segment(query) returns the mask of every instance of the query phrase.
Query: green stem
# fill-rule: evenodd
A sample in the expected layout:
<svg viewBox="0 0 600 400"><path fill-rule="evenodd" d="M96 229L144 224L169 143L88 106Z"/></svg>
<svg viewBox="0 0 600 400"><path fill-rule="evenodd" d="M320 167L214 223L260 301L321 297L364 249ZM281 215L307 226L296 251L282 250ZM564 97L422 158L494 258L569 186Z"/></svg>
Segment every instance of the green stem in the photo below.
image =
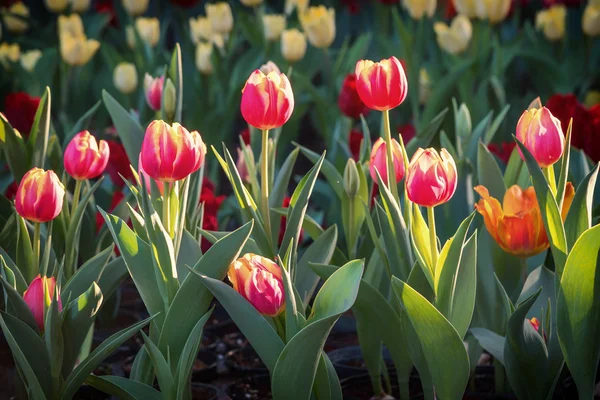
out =
<svg viewBox="0 0 600 400"><path fill-rule="evenodd" d="M167 182L164 183L163 204L163 224L166 230L169 234L171 238L173 237L171 228L170 215L170 206L171 188L171 184Z"/></svg>
<svg viewBox="0 0 600 400"><path fill-rule="evenodd" d="M398 189L396 181L395 170L393 160L393 152L391 132L389 114L389 110L384 110L382 113L384 128L384 138L386 145L387 176L387 184L391 191L394 198L398 204L400 204L399 199Z"/></svg>
<svg viewBox="0 0 600 400"><path fill-rule="evenodd" d="M83 181L81 180L77 180L76 182L74 191L73 196L71 214L71 218L75 213L77 209L81 192Z"/></svg>
<svg viewBox="0 0 600 400"><path fill-rule="evenodd" d="M437 243L435 220L434 207L427 207L428 223L429 227L430 239L431 257L434 270L436 267L438 258Z"/></svg>
<svg viewBox="0 0 600 400"><path fill-rule="evenodd" d="M34 263L35 267L38 271L39 273L39 267L41 240L41 223L36 222L35 224L34 222L34 236L33 241L34 259Z"/></svg>
<svg viewBox="0 0 600 400"><path fill-rule="evenodd" d="M269 202L269 143L268 139L269 135L269 130L262 130L262 142L261 165L261 203L265 229L269 238L271 235L270 211Z"/></svg>
<svg viewBox="0 0 600 400"><path fill-rule="evenodd" d="M557 191L556 180L553 166L550 166L546 168L542 168L542 170L550 186L552 192L555 197L557 193Z"/></svg>

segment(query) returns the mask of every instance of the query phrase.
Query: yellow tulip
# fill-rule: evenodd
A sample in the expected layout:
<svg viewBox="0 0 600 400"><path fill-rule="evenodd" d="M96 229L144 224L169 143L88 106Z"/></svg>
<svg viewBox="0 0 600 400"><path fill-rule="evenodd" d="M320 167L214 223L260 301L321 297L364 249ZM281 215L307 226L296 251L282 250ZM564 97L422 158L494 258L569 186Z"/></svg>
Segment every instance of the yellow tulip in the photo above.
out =
<svg viewBox="0 0 600 400"><path fill-rule="evenodd" d="M265 38L269 41L275 41L279 39L282 33L286 26L286 19L285 15L271 14L273 15L263 15L263 22L264 32Z"/></svg>
<svg viewBox="0 0 600 400"><path fill-rule="evenodd" d="M45 0L44 2L48 10L56 13L61 12L67 7L69 0Z"/></svg>
<svg viewBox="0 0 600 400"><path fill-rule="evenodd" d="M16 2L11 6L7 9L3 9L4 12L3 19L7 30L14 33L22 33L28 29L28 22L18 17L22 17L26 19L29 17L29 10L27 6L22 2Z"/></svg>
<svg viewBox="0 0 600 400"><path fill-rule="evenodd" d="M200 16L196 18L190 18L189 21L190 29L190 33L191 39L194 44L198 44L202 40L210 40L212 33L212 28L210 20L206 17Z"/></svg>
<svg viewBox="0 0 600 400"><path fill-rule="evenodd" d="M149 0L122 0L123 7L129 15L133 16L137 16L141 15L145 13L147 9L149 4Z"/></svg>
<svg viewBox="0 0 600 400"><path fill-rule="evenodd" d="M85 34L83 24L81 18L78 14L72 14L69 16L64 16L62 15L58 17L58 27L59 37L65 35L77 37L85 37Z"/></svg>
<svg viewBox="0 0 600 400"><path fill-rule="evenodd" d="M403 5L408 11L412 19L418 20L422 18L426 15L430 18L434 15L436 8L437 4L437 0L403 0Z"/></svg>
<svg viewBox="0 0 600 400"><path fill-rule="evenodd" d="M197 69L203 74L209 75L213 73L212 54L213 48L212 43L208 42L200 42L196 47L195 61Z"/></svg>
<svg viewBox="0 0 600 400"><path fill-rule="evenodd" d="M425 68L421 68L419 76L419 100L420 104L425 104L428 100L431 93L431 82L429 74Z"/></svg>
<svg viewBox="0 0 600 400"><path fill-rule="evenodd" d="M242 4L248 7L256 7L263 3L263 0L240 0Z"/></svg>
<svg viewBox="0 0 600 400"><path fill-rule="evenodd" d="M457 15L449 26L442 22L438 22L434 24L434 29L439 46L445 51L451 54L460 54L466 50L472 38L472 26L469 18L464 15Z"/></svg>
<svg viewBox="0 0 600 400"><path fill-rule="evenodd" d="M281 52L283 56L287 61L291 63L296 62L304 58L307 48L307 44L306 35L298 30L294 28L295 29L283 30L281 37Z"/></svg>
<svg viewBox="0 0 600 400"><path fill-rule="evenodd" d="M511 0L476 0L475 5L476 14L479 19L484 20L489 20L491 24L496 24L503 21L507 16L510 10Z"/></svg>
<svg viewBox="0 0 600 400"><path fill-rule="evenodd" d="M546 38L551 41L556 41L562 39L565 33L566 18L567 8L563 5L556 5L537 13L535 22L537 29L541 29Z"/></svg>
<svg viewBox="0 0 600 400"><path fill-rule="evenodd" d="M227 35L230 33L233 28L233 17L230 5L226 2L219 2L212 4L206 4L205 7L206 17L210 20L213 31L220 34Z"/></svg>
<svg viewBox="0 0 600 400"><path fill-rule="evenodd" d="M71 9L73 12L80 13L86 12L90 8L91 2L91 0L70 0L71 5Z"/></svg>
<svg viewBox="0 0 600 400"><path fill-rule="evenodd" d="M125 94L129 94L135 91L138 85L138 76L136 68L134 64L129 63L125 62L120 62L115 68L113 74L113 81L114 85L121 93Z"/></svg>
<svg viewBox="0 0 600 400"><path fill-rule="evenodd" d="M596 36L600 35L600 4L593 4L591 3L586 6L582 19L582 28L585 34L589 36ZM600 1L597 2L600 3Z"/></svg>
<svg viewBox="0 0 600 400"><path fill-rule="evenodd" d="M309 0L286 0L285 5L285 12L287 15L291 14L296 8L298 15L302 14L308 8Z"/></svg>
<svg viewBox="0 0 600 400"><path fill-rule="evenodd" d="M225 41L224 36L220 34L216 33L212 34L210 38L210 42L220 50L222 54L224 53Z"/></svg>
<svg viewBox="0 0 600 400"><path fill-rule="evenodd" d="M135 27L142 41L146 43L151 47L155 47L158 43L160 36L160 21L156 18L148 18L138 17L135 22Z"/></svg>
<svg viewBox="0 0 600 400"><path fill-rule="evenodd" d="M20 56L20 48L18 44L9 44L5 42L0 45L0 63L6 66L8 61L15 63L19 60Z"/></svg>
<svg viewBox="0 0 600 400"><path fill-rule="evenodd" d="M90 60L99 48L100 44L97 40L91 39L87 39L84 37L79 37L64 35L60 37L60 50L62 59L68 64L72 66L82 66L89 62Z"/></svg>
<svg viewBox="0 0 600 400"><path fill-rule="evenodd" d="M20 60L21 65L25 70L29 72L33 72L38 61L42 57L42 52L36 49L35 50L31 50L22 54Z"/></svg>
<svg viewBox="0 0 600 400"><path fill-rule="evenodd" d="M314 47L321 48L328 48L334 41L336 32L335 15L335 10L332 8L327 9L326 7L321 5L322 6L314 6L310 7L304 12L299 15L300 22L307 36L308 40Z"/></svg>
<svg viewBox="0 0 600 400"><path fill-rule="evenodd" d="M470 18L474 18L477 16L476 7L475 0L452 0L456 9L458 13L466 16Z"/></svg>

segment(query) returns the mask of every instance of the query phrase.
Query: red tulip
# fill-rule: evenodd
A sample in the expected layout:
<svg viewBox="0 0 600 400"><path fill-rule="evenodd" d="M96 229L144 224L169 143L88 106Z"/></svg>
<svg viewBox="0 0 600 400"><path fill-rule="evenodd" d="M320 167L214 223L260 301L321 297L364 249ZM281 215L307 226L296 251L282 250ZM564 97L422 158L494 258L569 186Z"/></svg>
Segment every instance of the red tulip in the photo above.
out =
<svg viewBox="0 0 600 400"><path fill-rule="evenodd" d="M562 130L560 121L552 115L549 109L543 107L539 109L532 108L524 112L518 122L516 130L516 136L527 148L542 168L546 168L557 162L561 157L563 153L565 145L565 138Z"/></svg>
<svg viewBox="0 0 600 400"><path fill-rule="evenodd" d="M57 217L60 213L62 209L65 192L64 187L55 173L51 170L46 171L39 168L33 168L24 175L18 188L15 200L15 207L18 214L28 220L36 223L47 222Z"/></svg>
<svg viewBox="0 0 600 400"><path fill-rule="evenodd" d="M587 138L584 151L591 158L594 163L600 162L600 104L598 104L589 109L591 124L590 134Z"/></svg>
<svg viewBox="0 0 600 400"><path fill-rule="evenodd" d="M151 183L153 180L162 196L164 193L164 183L155 179L152 179L147 173L144 169L141 157L141 152L139 158L138 162L138 166L139 170L138 171L140 178L140 179L144 179L144 182L147 189L148 194L151 194L152 186L151 187Z"/></svg>
<svg viewBox="0 0 600 400"><path fill-rule="evenodd" d="M349 74L345 77L338 99L338 105L343 114L354 119L359 119L361 114L365 117L370 110L362 101L358 95L356 83L356 76L353 74Z"/></svg>
<svg viewBox="0 0 600 400"><path fill-rule="evenodd" d="M507 165L510 159L511 155L513 151L517 144L513 141L511 142L504 142L497 144L491 143L487 146L490 152L494 154L506 165Z"/></svg>
<svg viewBox="0 0 600 400"><path fill-rule="evenodd" d="M4 107L3 114L10 123L12 127L18 130L23 137L28 137L30 133L40 101L40 97L34 97L24 92L9 93L4 99Z"/></svg>
<svg viewBox="0 0 600 400"><path fill-rule="evenodd" d="M115 190L112 195L111 202L108 209L108 213L112 213L125 197L124 193L120 190ZM101 229L105 222L105 221L101 213L98 210L96 213L96 232L98 233ZM118 248L114 249L118 252Z"/></svg>
<svg viewBox="0 0 600 400"><path fill-rule="evenodd" d="M118 187L122 188L125 184L121 176L130 182L134 182L134 176L130 166L130 161L122 144L113 140L107 140L109 151L109 160L105 170L109 175L113 184Z"/></svg>
<svg viewBox="0 0 600 400"><path fill-rule="evenodd" d="M398 127L398 131L402 138L405 145L409 143L416 135L416 130L413 124L412 123L408 123L406 124Z"/></svg>
<svg viewBox="0 0 600 400"><path fill-rule="evenodd" d="M218 230L218 224L217 213L226 196L223 195L215 196L215 184L204 176L200 197L200 203L204 205L204 211L202 229L209 231L214 231ZM202 253L206 253L211 246L210 242L203 237L201 244Z"/></svg>
<svg viewBox="0 0 600 400"><path fill-rule="evenodd" d="M271 72L267 75L263 74L260 70L255 70L248 79L242 91L241 108L241 113L248 124L262 130L267 130L279 127L286 123L292 114L294 107L294 99L292 89L289 81L285 74L279 74L276 72Z"/></svg>
<svg viewBox="0 0 600 400"><path fill-rule="evenodd" d="M251 143L250 134L250 130L247 128L245 128L240 134L240 135L242 138L243 143L246 145L250 145Z"/></svg>
<svg viewBox="0 0 600 400"><path fill-rule="evenodd" d="M456 189L457 185L457 171L455 163L451 155L443 148L439 154L434 148L425 149L419 148L412 158L407 172L406 183L406 188L409 199L420 206L433 207L449 201Z"/></svg>
<svg viewBox="0 0 600 400"><path fill-rule="evenodd" d="M373 146L370 157L370 166L369 164L370 175L374 182L378 182L376 170L378 172L383 182L387 184L388 180L386 148L386 144L383 138L379 138ZM403 179L405 172L402 150L399 143L394 139L392 139L392 147L394 169L396 182L399 182Z"/></svg>
<svg viewBox="0 0 600 400"><path fill-rule="evenodd" d="M363 103L369 108L381 111L390 110L400 105L406 99L408 88L407 79L403 68L399 60L395 56L376 63L369 60L361 60L357 62L355 70L357 91Z"/></svg>
<svg viewBox="0 0 600 400"><path fill-rule="evenodd" d="M173 182L183 179L200 168L203 164L206 152L206 147L197 131L191 132L176 122L171 126L161 120L155 120L147 127L140 155L142 168L150 177L163 182Z"/></svg>
<svg viewBox="0 0 600 400"><path fill-rule="evenodd" d="M364 139L363 133L357 130L352 130L349 135L348 143L350 151L354 160L358 161L360 157L361 146Z"/></svg>
<svg viewBox="0 0 600 400"><path fill-rule="evenodd" d="M551 111L552 115L561 121L561 125L563 132L567 132L571 117L573 120L571 143L572 146L578 149L584 149L588 138L592 135L591 131L592 127L591 115L584 105L580 103L575 95L571 94L561 95L563 94L554 94L547 102L546 107Z"/></svg>
<svg viewBox="0 0 600 400"><path fill-rule="evenodd" d="M45 311L51 304L51 302L54 297L56 282L54 277L49 278L38 275L31 283L28 288L23 294L23 298L25 302L29 307L34 317L40 331L44 331L44 325ZM62 303L59 295L58 297L58 307L60 312L62 309Z"/></svg>
<svg viewBox="0 0 600 400"><path fill-rule="evenodd" d="M164 85L164 76L154 78L148 74L146 74L144 80L144 89L147 105L153 110L158 112L161 108L163 87Z"/></svg>
<svg viewBox="0 0 600 400"><path fill-rule="evenodd" d="M279 234L278 243L280 247L282 243L284 238L285 232L287 225L287 219L285 216L281 218ZM283 201L282 207L286 209L289 207L291 199L289 196L286 196ZM304 233L301 229L300 234L298 239L298 243L302 243L304 237Z"/></svg>
<svg viewBox="0 0 600 400"><path fill-rule="evenodd" d="M84 180L94 178L102 174L108 162L110 151L107 142L103 140L98 141L87 131L82 131L75 136L69 143L64 153L64 165L67 172L76 180Z"/></svg>

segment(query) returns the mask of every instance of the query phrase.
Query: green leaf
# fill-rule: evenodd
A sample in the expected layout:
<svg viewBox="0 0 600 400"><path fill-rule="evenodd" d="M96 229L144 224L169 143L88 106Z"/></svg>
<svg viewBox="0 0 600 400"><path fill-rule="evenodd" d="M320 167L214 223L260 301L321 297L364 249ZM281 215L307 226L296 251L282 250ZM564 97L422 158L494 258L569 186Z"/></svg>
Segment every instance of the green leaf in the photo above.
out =
<svg viewBox="0 0 600 400"><path fill-rule="evenodd" d="M542 265L530 273L525 282L521 293L516 303L522 303L538 291L541 290L540 294L528 313L527 318L537 317L541 321L545 320L545 315L541 314L548 312L548 306L549 304L552 311L556 310L555 274L543 265Z"/></svg>
<svg viewBox="0 0 600 400"><path fill-rule="evenodd" d="M62 367L63 363L64 345L64 341L61 328L61 318L57 298L58 292L55 287L55 293L47 294L53 298L45 316L45 340L46 350L49 357L52 379L55 392L59 390L60 384Z"/></svg>
<svg viewBox="0 0 600 400"><path fill-rule="evenodd" d="M51 105L51 99L50 88L46 87L44 94L41 98L31 129L28 139L27 144L29 154L34 156L32 157L30 167L38 167L43 169L46 159L46 154L48 146L49 133L50 129Z"/></svg>
<svg viewBox="0 0 600 400"><path fill-rule="evenodd" d="M0 149L4 149L4 154L14 178L18 183L30 168L28 153L26 145L22 135L18 135L4 115L0 114Z"/></svg>
<svg viewBox="0 0 600 400"><path fill-rule="evenodd" d="M507 104L500 112L486 131L484 137L483 142L487 145L491 143L496 133L500 127L510 108L510 104Z"/></svg>
<svg viewBox="0 0 600 400"><path fill-rule="evenodd" d="M111 395L116 396L120 399L127 400L164 400L162 394L152 387L131 379L117 376L96 376L92 374L86 378L85 382L93 387Z"/></svg>
<svg viewBox="0 0 600 400"><path fill-rule="evenodd" d="M191 233L184 229L182 236L180 249L177 258L177 274L178 278L181 283L185 280L189 271L186 266L191 266L195 265L202 255L202 253L199 241L193 237Z"/></svg>
<svg viewBox="0 0 600 400"><path fill-rule="evenodd" d="M300 149L296 148L289 154L280 169L274 182L273 187L269 195L269 204L271 209L279 207L283 204L284 199L289 186L290 181L297 158ZM279 227L277 223L272 227L274 238L278 238L279 232ZM271 214L271 219L277 222L276 215L272 209Z"/></svg>
<svg viewBox="0 0 600 400"><path fill-rule="evenodd" d="M558 202L559 209L562 209L564 196L566 189L569 172L570 157L571 147L572 119L571 118L566 134L565 145L565 149L561 159L561 163L560 170L559 179L557 183L557 189L556 198Z"/></svg>
<svg viewBox="0 0 600 400"><path fill-rule="evenodd" d="M176 394L176 390L175 383L169 364L159 349L146 334L142 330L141 334L144 340L144 349L148 354L153 365L156 376L161 392L168 399L173 398Z"/></svg>
<svg viewBox="0 0 600 400"><path fill-rule="evenodd" d="M71 299L75 299L88 290L93 282L98 282L112 254L114 246L111 245L90 259L80 267L72 278L68 280L64 287L61 290L61 300L65 303Z"/></svg>
<svg viewBox="0 0 600 400"><path fill-rule="evenodd" d="M504 356L505 338L501 336L496 333L485 328L470 328L470 332L476 339L479 342L480 346L493 356L497 360L504 366Z"/></svg>
<svg viewBox="0 0 600 400"><path fill-rule="evenodd" d="M98 285L106 298L110 298L120 284L129 274L125 263L123 257L118 257L110 262L105 266L101 275L98 281Z"/></svg>
<svg viewBox="0 0 600 400"><path fill-rule="evenodd" d="M570 208L565 221L565 232L567 240L568 248L571 249L581 235L592 226L592 210L594 191L600 165L596 164L594 168L584 179L578 186Z"/></svg>
<svg viewBox="0 0 600 400"><path fill-rule="evenodd" d="M412 221L410 225L411 233L410 237L417 260L431 286L433 287L436 285L434 276L436 272L431 256L431 249L429 235L429 229L421 213L419 206L413 203Z"/></svg>
<svg viewBox="0 0 600 400"><path fill-rule="evenodd" d="M71 140L76 134L89 128L91 122L102 103L100 99L82 116L80 118L75 124L69 133L64 137L63 144L63 148L65 148Z"/></svg>
<svg viewBox="0 0 600 400"><path fill-rule="evenodd" d="M505 185L504 178L496 160L492 154L483 142L479 142L477 154L477 165L478 183L484 186L488 189L490 196L502 201L503 198L507 189Z"/></svg>
<svg viewBox="0 0 600 400"><path fill-rule="evenodd" d="M329 160L324 159L322 163L321 171L324 176L329 184L336 194L338 198L342 199L346 195L343 186L343 177L335 167ZM300 150L304 156L316 165L319 161L321 157L320 155L296 143L294 143Z"/></svg>
<svg viewBox="0 0 600 400"><path fill-rule="evenodd" d="M176 90L176 102L175 115L173 121L181 123L182 122L183 96L183 78L182 61L181 48L179 43L176 43L173 52L171 59L170 65L168 70L168 74L175 86Z"/></svg>
<svg viewBox="0 0 600 400"><path fill-rule="evenodd" d="M567 260L558 293L557 306L557 324L559 341L566 362L576 384L580 398L590 398L594 395L597 368L600 357L600 299L597 294L597 289L600 284L600 274L598 269L600 265L600 225L596 225L582 234L573 247Z"/></svg>
<svg viewBox="0 0 600 400"><path fill-rule="evenodd" d="M16 291L3 277L0 280L4 289L4 301L7 307L5 311L14 316L31 327L34 331L38 332L38 327L34 317L29 307L25 302L21 294Z"/></svg>
<svg viewBox="0 0 600 400"><path fill-rule="evenodd" d="M38 266L34 264L33 250L25 219L19 215L17 217L17 246L16 263L22 275L25 279L28 286L38 274Z"/></svg>
<svg viewBox="0 0 600 400"><path fill-rule="evenodd" d="M427 148L441 127L449 110L447 107L437 114L434 118L428 118L422 117L422 121L431 121L423 129L419 131L415 139L418 140L411 140L406 146L407 155L412 154L420 147Z"/></svg>

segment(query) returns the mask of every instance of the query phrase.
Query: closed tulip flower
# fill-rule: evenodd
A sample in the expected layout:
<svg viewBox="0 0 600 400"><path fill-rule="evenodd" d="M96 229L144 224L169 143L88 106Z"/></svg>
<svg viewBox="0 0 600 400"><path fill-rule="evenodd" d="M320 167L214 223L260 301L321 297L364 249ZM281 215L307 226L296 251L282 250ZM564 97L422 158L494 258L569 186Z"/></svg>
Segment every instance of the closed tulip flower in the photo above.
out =
<svg viewBox="0 0 600 400"><path fill-rule="evenodd" d="M511 0L475 0L475 6L477 17L482 20L489 20L490 23L495 24L504 21L508 14L510 10L511 4Z"/></svg>
<svg viewBox="0 0 600 400"><path fill-rule="evenodd" d="M200 16L196 18L190 18L189 22L191 39L194 44L198 44L201 40L210 41L212 34L212 30L211 21L206 17Z"/></svg>
<svg viewBox="0 0 600 400"><path fill-rule="evenodd" d="M248 124L262 130L267 130L279 127L286 123L292 114L294 107L294 98L292 89L289 81L285 74L279 74L274 71L266 75L259 70L255 70L248 79L242 91L241 108L242 115Z"/></svg>
<svg viewBox="0 0 600 400"><path fill-rule="evenodd" d="M15 207L18 214L29 221L38 223L47 222L57 217L60 213L62 209L65 192L64 187L55 173L51 170L46 171L39 168L33 168L24 175L19 185L15 199Z"/></svg>
<svg viewBox="0 0 600 400"><path fill-rule="evenodd" d="M434 24L434 30L436 34L437 41L440 48L448 53L456 55L464 52L469 46L472 36L472 26L470 20L464 15L459 15L454 18L450 26L449 26L442 22L438 22Z"/></svg>
<svg viewBox="0 0 600 400"><path fill-rule="evenodd" d="M586 6L582 19L582 28L585 34L589 36L596 36L600 35L600 1L599 4L593 4L591 3Z"/></svg>
<svg viewBox="0 0 600 400"><path fill-rule="evenodd" d="M253 305L257 311L263 315L274 317L278 315L284 310L285 304L285 295L282 277L282 272L279 266L271 260L255 254L248 253L231 264L228 273L228 277L234 289Z"/></svg>
<svg viewBox="0 0 600 400"><path fill-rule="evenodd" d="M138 78L137 71L134 64L125 62L120 62L115 68L113 74L113 82L115 86L121 93L125 94L129 94L135 91L137 87L138 83Z"/></svg>
<svg viewBox="0 0 600 400"><path fill-rule="evenodd" d="M87 64L96 53L100 46L100 42L93 39L87 39L84 37L78 36L80 37L74 36L64 35L60 37L60 50L62 59L68 64L72 66L81 66Z"/></svg>
<svg viewBox="0 0 600 400"><path fill-rule="evenodd" d="M67 6L69 2L69 0L45 0L44 2L48 10L55 13L62 12Z"/></svg>
<svg viewBox="0 0 600 400"><path fill-rule="evenodd" d="M408 11L411 18L417 20L422 18L426 16L430 18L434 15L436 8L437 4L437 0L403 0L403 5Z"/></svg>
<svg viewBox="0 0 600 400"><path fill-rule="evenodd" d="M377 172L378 172L383 182L388 182L387 164L386 157L386 144L383 138L379 138L374 144L371 152L369 168L370 175L374 182L378 183ZM394 139L392 139L392 147L394 170L396 183L400 182L404 177L405 172L403 154L400 144Z"/></svg>
<svg viewBox="0 0 600 400"><path fill-rule="evenodd" d="M275 41L279 39L286 26L286 19L285 15L271 14L273 15L264 15L263 17L264 37L269 41Z"/></svg>
<svg viewBox="0 0 600 400"><path fill-rule="evenodd" d="M295 29L283 30L281 37L281 51L282 55L288 62L293 63L299 61L303 59L306 53L307 45L306 35L298 30L294 28Z"/></svg>
<svg viewBox="0 0 600 400"><path fill-rule="evenodd" d="M425 149L419 148L412 158L410 162L406 176L406 188L409 199L413 202L421 206L428 207L433 207L445 203L451 199L457 187L457 171L455 163L451 155L443 148L439 154L434 148Z"/></svg>
<svg viewBox="0 0 600 400"><path fill-rule="evenodd" d="M322 5L320 6L314 6L310 7L299 15L300 22L304 31L308 37L308 41L315 47L320 48L327 48L333 43L336 34L335 11L333 8L327 8Z"/></svg>
<svg viewBox="0 0 600 400"><path fill-rule="evenodd" d="M71 9L73 12L80 13L86 12L90 7L91 3L91 0L70 0L71 5Z"/></svg>
<svg viewBox="0 0 600 400"><path fill-rule="evenodd" d="M164 193L164 183L160 181L154 179L149 176L145 170L143 166L142 159L142 154L140 153L138 160L138 170L140 178L144 179L146 188L147 188L148 194L152 194L152 186L151 182L153 181L156 185L160 194L163 195Z"/></svg>
<svg viewBox="0 0 600 400"><path fill-rule="evenodd" d="M561 39L564 37L566 26L567 7L561 4L559 5L555 5L545 10L540 11L536 16L535 23L537 29L542 31L546 38L551 41L556 41Z"/></svg>
<svg viewBox="0 0 600 400"><path fill-rule="evenodd" d="M553 116L548 108L543 107L539 109L531 108L523 113L517 124L516 133L517 138L524 144L539 164L542 169L550 166L557 162L562 156L565 146L565 137L563 133L560 120Z"/></svg>
<svg viewBox="0 0 600 400"><path fill-rule="evenodd" d="M4 24L6 28L9 32L18 33L22 33L26 31L29 27L28 22L23 19L28 19L29 15L29 9L23 2L19 1L14 3L7 9L3 9L3 18Z"/></svg>
<svg viewBox="0 0 600 400"><path fill-rule="evenodd" d="M149 4L149 0L122 0L123 7L129 15L133 16L137 16L141 15L145 13L147 9Z"/></svg>
<svg viewBox="0 0 600 400"><path fill-rule="evenodd" d="M475 206L476 210L483 216L487 230L501 248L506 252L519 257L529 257L537 255L549 247L549 243L534 188L530 187L524 190L517 185L513 185L505 193L502 206L498 200L490 196L488 190L483 186L478 186L473 189L482 197ZM565 196L561 213L562 219L565 219L574 196L574 189L571 183L568 183L565 192Z"/></svg>
<svg viewBox="0 0 600 400"><path fill-rule="evenodd" d="M160 36L160 21L156 18L143 18L141 17L136 19L135 23L135 27L142 41L146 43L151 47L155 47L158 43Z"/></svg>
<svg viewBox="0 0 600 400"><path fill-rule="evenodd" d="M203 74L208 75L212 74L214 69L213 67L212 60L213 44L209 42L200 42L196 47L195 60L196 66L199 72Z"/></svg>
<svg viewBox="0 0 600 400"><path fill-rule="evenodd" d="M242 4L248 7L256 7L263 3L263 0L240 0Z"/></svg>
<svg viewBox="0 0 600 400"><path fill-rule="evenodd" d="M85 33L81 17L77 14L72 14L68 16L62 15L58 17L58 31L59 37L67 36L80 37L85 37Z"/></svg>
<svg viewBox="0 0 600 400"><path fill-rule="evenodd" d="M44 321L47 308L50 307L51 303L55 296L56 279L53 277L41 277L39 274L30 284L28 288L23 295L24 302L27 304L33 315L39 329L42 333L44 330ZM62 311L62 304L60 296L57 296L58 306L59 311Z"/></svg>
<svg viewBox="0 0 600 400"><path fill-rule="evenodd" d="M476 0L452 0L457 12L470 18L474 18L477 16L476 7Z"/></svg>
<svg viewBox="0 0 600 400"><path fill-rule="evenodd" d="M357 90L360 97L363 102L367 107L380 111L384 111L392 109L401 104L406 99L408 88L407 79L403 68L399 60L395 57L375 62L368 60L361 60L357 62L355 70Z"/></svg>
<svg viewBox="0 0 600 400"><path fill-rule="evenodd" d="M149 107L154 111L158 111L161 109L162 95L164 83L164 76L154 78L146 73L144 80L144 89L146 101Z"/></svg>
<svg viewBox="0 0 600 400"><path fill-rule="evenodd" d="M65 169L70 176L77 180L83 180L95 178L103 173L109 159L109 148L107 142L103 140L97 141L95 137L88 131L81 131L70 142L64 152L64 163Z"/></svg>
<svg viewBox="0 0 600 400"><path fill-rule="evenodd" d="M22 67L29 72L33 72L38 61L42 57L42 52L36 49L35 50L31 50L22 54L20 58L20 62Z"/></svg>
<svg viewBox="0 0 600 400"><path fill-rule="evenodd" d="M366 116L370 110L362 101L359 96L357 91L355 74L348 74L344 79L338 99L338 105L343 114L354 119L359 119L361 114Z"/></svg>
<svg viewBox="0 0 600 400"><path fill-rule="evenodd" d="M226 2L219 2L212 4L206 4L205 7L206 17L210 20L213 32L218 33L224 35L228 35L233 28L233 17L230 5Z"/></svg>
<svg viewBox="0 0 600 400"><path fill-rule="evenodd" d="M197 131L190 132L178 123L168 124L161 120L152 121L146 130L141 149L141 161L144 171L151 177L162 182L174 182L183 179L200 168L203 164L206 153L206 147Z"/></svg>

